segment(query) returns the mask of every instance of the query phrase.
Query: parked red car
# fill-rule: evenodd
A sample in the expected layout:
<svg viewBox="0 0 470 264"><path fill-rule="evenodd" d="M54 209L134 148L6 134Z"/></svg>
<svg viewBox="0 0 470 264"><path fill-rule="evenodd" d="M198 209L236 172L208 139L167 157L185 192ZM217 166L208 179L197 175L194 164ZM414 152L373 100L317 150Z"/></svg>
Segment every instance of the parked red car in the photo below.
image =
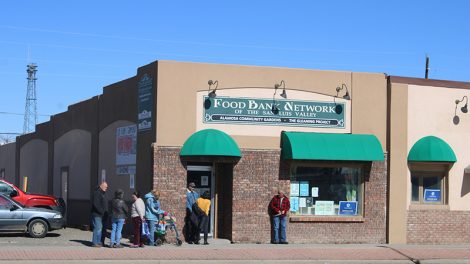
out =
<svg viewBox="0 0 470 264"><path fill-rule="evenodd" d="M66 208L65 202L62 198L58 198L49 195L35 194L24 192L16 186L0 178L0 193L1 193L10 197L15 201L26 207L36 207L49 209L59 211L65 216Z"/></svg>

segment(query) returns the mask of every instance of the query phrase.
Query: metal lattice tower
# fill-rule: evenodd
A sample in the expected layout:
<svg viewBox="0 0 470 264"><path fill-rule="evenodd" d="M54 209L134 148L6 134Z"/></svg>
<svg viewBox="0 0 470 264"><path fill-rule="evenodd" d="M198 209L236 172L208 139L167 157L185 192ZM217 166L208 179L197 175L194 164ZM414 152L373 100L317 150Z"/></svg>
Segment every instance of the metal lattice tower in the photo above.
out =
<svg viewBox="0 0 470 264"><path fill-rule="evenodd" d="M26 100L24 120L23 133L24 134L31 132L33 132L37 123L38 118L37 117L37 109L36 86L36 80L37 64L33 63L27 64L27 71L28 75L27 80L28 80L27 89Z"/></svg>

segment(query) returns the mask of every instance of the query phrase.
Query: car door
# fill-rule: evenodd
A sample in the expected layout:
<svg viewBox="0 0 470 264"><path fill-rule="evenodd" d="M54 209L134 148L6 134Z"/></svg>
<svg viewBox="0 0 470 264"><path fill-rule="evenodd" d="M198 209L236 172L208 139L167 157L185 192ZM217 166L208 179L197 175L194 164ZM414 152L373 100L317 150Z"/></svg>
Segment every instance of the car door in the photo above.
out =
<svg viewBox="0 0 470 264"><path fill-rule="evenodd" d="M25 220L23 219L23 215L22 208L12 202L12 201L1 195L0 196L0 230L25 230Z"/></svg>

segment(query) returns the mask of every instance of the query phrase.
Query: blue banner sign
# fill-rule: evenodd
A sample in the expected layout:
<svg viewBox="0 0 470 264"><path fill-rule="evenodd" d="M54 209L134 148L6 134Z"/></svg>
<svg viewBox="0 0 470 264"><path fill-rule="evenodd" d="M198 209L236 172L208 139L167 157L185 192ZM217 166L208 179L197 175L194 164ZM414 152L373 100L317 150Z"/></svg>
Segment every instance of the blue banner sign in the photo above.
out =
<svg viewBox="0 0 470 264"><path fill-rule="evenodd" d="M138 81L138 131L148 130L152 128L153 99L153 78L146 74Z"/></svg>
<svg viewBox="0 0 470 264"><path fill-rule="evenodd" d="M427 202L440 202L441 200L441 190L437 189L425 189L424 192L424 201Z"/></svg>
<svg viewBox="0 0 470 264"><path fill-rule="evenodd" d="M357 215L357 201L340 201L339 204L339 209L338 214L341 215Z"/></svg>
<svg viewBox="0 0 470 264"><path fill-rule="evenodd" d="M210 123L265 125L299 126L308 127L335 128L345 129L345 104L340 102L326 102L295 100L284 99L280 100L253 98L244 98L222 97L211 98L204 96L204 102L203 123Z"/></svg>

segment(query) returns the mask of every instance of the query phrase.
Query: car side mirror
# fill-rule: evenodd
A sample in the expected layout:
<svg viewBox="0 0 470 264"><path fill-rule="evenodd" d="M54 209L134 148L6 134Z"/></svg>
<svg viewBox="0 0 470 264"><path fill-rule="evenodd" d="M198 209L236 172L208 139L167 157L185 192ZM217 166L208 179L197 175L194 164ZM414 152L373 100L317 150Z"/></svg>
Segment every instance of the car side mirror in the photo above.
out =
<svg viewBox="0 0 470 264"><path fill-rule="evenodd" d="M14 211L20 208L16 205L14 204L12 204L10 208L10 211Z"/></svg>
<svg viewBox="0 0 470 264"><path fill-rule="evenodd" d="M18 191L14 189L10 194L10 197L14 197L18 196Z"/></svg>

